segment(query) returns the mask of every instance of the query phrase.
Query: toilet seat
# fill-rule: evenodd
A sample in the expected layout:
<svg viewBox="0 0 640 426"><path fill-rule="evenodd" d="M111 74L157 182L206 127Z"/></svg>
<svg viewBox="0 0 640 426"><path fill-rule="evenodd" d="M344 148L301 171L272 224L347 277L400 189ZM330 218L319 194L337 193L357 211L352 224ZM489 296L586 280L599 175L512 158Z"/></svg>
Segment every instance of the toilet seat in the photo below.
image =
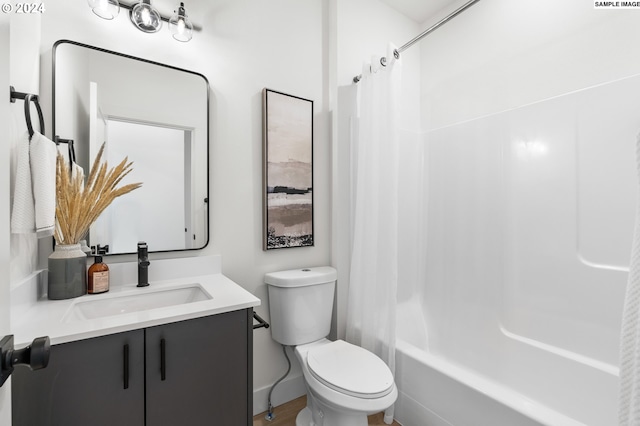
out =
<svg viewBox="0 0 640 426"><path fill-rule="evenodd" d="M341 340L337 340L317 347L311 348L307 354L307 365L311 374L319 381L329 388L347 395L368 399L380 398L392 392L394 383L393 375L387 366L379 357L364 349Z"/></svg>

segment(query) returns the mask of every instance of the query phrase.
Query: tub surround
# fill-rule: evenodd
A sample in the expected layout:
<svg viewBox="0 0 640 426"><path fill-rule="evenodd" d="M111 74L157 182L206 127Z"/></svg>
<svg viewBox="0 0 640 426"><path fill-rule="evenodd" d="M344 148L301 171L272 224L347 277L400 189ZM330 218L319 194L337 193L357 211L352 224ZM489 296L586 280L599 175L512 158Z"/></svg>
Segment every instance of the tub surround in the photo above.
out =
<svg viewBox="0 0 640 426"><path fill-rule="evenodd" d="M49 335L52 344L58 344L158 325L213 315L252 307L260 305L260 300L221 273L221 256L202 256L175 259L153 260L149 268L149 279L151 286L144 288L136 288L137 262L110 263L110 291L99 295L86 295L73 299L52 301L46 298L46 270L37 271L12 288L12 330L17 348L29 345L34 337ZM206 300L84 320L73 319L70 314L76 303L108 299L131 294L148 293L196 284L212 298Z"/></svg>
<svg viewBox="0 0 640 426"><path fill-rule="evenodd" d="M474 424L468 413L493 426L528 425L562 426L618 424L620 323L629 263L637 188L634 146L640 123L638 119L640 76L640 74L433 131L423 135L428 147L424 187L429 201L420 215L426 219L422 228L430 230L421 259L426 259L423 279L399 288L397 373L396 380L401 393L396 412L400 423L411 424L436 415L453 425ZM458 406L470 407L465 414ZM602 113L602 105L607 105L607 114Z"/></svg>

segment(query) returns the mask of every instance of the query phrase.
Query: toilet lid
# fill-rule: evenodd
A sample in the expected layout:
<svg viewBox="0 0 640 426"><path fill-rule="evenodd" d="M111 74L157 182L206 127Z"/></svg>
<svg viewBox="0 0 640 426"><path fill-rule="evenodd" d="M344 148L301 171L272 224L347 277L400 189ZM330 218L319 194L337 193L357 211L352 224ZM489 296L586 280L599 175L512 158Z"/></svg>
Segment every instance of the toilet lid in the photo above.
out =
<svg viewBox="0 0 640 426"><path fill-rule="evenodd" d="M341 340L335 341L309 350L307 357L307 364L312 375L328 387L345 394L362 398L378 398L389 394L392 390L394 381L392 373L384 362L374 354L364 349Z"/></svg>

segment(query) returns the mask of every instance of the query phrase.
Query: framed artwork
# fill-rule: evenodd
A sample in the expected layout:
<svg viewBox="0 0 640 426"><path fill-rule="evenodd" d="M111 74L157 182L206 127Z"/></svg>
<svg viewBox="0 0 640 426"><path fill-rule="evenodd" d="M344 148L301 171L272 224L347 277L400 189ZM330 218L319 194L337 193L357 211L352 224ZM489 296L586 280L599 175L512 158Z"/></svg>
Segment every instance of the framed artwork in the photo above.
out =
<svg viewBox="0 0 640 426"><path fill-rule="evenodd" d="M314 246L313 199L313 101L264 88L263 94L263 250L310 246Z"/></svg>

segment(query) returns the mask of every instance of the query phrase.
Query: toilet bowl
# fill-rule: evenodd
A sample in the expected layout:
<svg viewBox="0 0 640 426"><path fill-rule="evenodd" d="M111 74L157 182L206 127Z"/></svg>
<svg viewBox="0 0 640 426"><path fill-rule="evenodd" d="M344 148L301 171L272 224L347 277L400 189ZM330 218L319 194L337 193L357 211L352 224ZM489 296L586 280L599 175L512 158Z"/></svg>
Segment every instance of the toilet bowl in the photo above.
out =
<svg viewBox="0 0 640 426"><path fill-rule="evenodd" d="M367 426L367 415L383 411L394 403L397 397L397 390L390 370L382 360L370 352L341 340L333 341L322 339L315 342L295 347L295 354L301 365L308 393L308 406L298 415L296 426L322 425L327 426ZM309 417L314 423L306 421ZM309 413L303 413L306 409Z"/></svg>
<svg viewBox="0 0 640 426"><path fill-rule="evenodd" d="M367 415L380 412L391 406L397 398L397 389L391 372L386 364L374 354L360 347L342 340L330 341L326 337L329 333L336 276L336 270L330 267L320 267L270 273L265 275L265 281L268 285L272 336L279 343L296 347L294 351L301 366L307 392L307 406L296 417L296 426L367 426Z"/></svg>

